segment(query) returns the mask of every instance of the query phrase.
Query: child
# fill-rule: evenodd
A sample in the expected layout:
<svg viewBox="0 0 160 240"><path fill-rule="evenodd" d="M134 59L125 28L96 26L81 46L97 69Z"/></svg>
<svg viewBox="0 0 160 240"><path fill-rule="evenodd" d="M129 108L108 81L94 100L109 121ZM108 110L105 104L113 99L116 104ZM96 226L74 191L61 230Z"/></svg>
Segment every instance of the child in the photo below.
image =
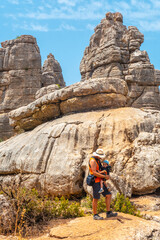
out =
<svg viewBox="0 0 160 240"><path fill-rule="evenodd" d="M109 161L108 160L104 160L102 164L102 166L103 166L101 170L103 171L100 171L100 173L105 175L109 175L109 172L111 168L109 165ZM104 191L103 188L103 182L104 184L107 188L107 184L105 179L101 179L100 183L101 189L100 187L99 193L102 193Z"/></svg>

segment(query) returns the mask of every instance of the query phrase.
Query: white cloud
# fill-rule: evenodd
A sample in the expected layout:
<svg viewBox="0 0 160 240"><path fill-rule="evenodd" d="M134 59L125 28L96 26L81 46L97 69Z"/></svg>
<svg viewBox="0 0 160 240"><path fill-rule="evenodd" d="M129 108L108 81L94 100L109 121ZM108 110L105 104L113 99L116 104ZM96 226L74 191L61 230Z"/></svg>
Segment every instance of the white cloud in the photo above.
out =
<svg viewBox="0 0 160 240"><path fill-rule="evenodd" d="M87 29L93 31L95 27L95 25L91 24L87 24L86 27Z"/></svg>
<svg viewBox="0 0 160 240"><path fill-rule="evenodd" d="M61 4L65 4L69 6L75 6L76 5L76 1L74 0L58 0L58 3Z"/></svg>
<svg viewBox="0 0 160 240"><path fill-rule="evenodd" d="M27 2L25 3L32 4L33 4L33 1L31 0L24 0Z"/></svg>
<svg viewBox="0 0 160 240"><path fill-rule="evenodd" d="M153 25L160 17L160 0L126 0L98 0L63 0L41 0L37 5L35 4L34 8L26 9L22 12L16 12L16 14L10 13L6 14L7 17L11 17L14 19L19 19L17 18L26 19L29 21L41 20L43 21L55 19L64 20L76 20L80 21L83 20L87 20L88 24L87 29L91 30L94 27L92 26L93 22L91 21L99 20L105 17L105 13L109 11L113 12L117 11L122 13L124 17L125 21L129 22L130 25L134 24L136 27L142 26L142 22L148 22ZM16 4L20 0L7 0ZM29 0L23 0L30 2L34 3L37 1ZM155 31L157 31L158 27L154 27ZM60 26L65 29L64 25ZM144 28L146 32L148 28ZM70 29L72 31L74 27ZM67 24L66 27L67 30Z"/></svg>
<svg viewBox="0 0 160 240"><path fill-rule="evenodd" d="M152 22L146 21L140 21L140 25L144 31L160 31L160 21L159 20L157 21Z"/></svg>
<svg viewBox="0 0 160 240"><path fill-rule="evenodd" d="M8 0L9 3L17 5L19 4L19 0Z"/></svg>
<svg viewBox="0 0 160 240"><path fill-rule="evenodd" d="M73 26L68 24L64 24L64 23L60 25L59 28L56 29L56 31L68 30L69 31L74 31L77 29Z"/></svg>
<svg viewBox="0 0 160 240"><path fill-rule="evenodd" d="M48 26L44 25L37 24L33 23L29 24L25 22L20 25L18 24L16 25L15 23L14 28L19 28L24 30L33 31L48 32L49 31Z"/></svg>

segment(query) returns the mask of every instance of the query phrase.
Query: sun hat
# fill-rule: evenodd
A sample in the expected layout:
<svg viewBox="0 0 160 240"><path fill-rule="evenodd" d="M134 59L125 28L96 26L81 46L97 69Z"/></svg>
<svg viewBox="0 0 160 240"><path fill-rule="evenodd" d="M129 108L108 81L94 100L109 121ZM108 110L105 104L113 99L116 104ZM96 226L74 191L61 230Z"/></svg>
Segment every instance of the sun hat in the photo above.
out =
<svg viewBox="0 0 160 240"><path fill-rule="evenodd" d="M103 149L97 149L96 152L93 153L93 156L101 158L105 158L105 152L104 154Z"/></svg>
<svg viewBox="0 0 160 240"><path fill-rule="evenodd" d="M104 160L103 163L107 163L109 166L109 161L108 160Z"/></svg>

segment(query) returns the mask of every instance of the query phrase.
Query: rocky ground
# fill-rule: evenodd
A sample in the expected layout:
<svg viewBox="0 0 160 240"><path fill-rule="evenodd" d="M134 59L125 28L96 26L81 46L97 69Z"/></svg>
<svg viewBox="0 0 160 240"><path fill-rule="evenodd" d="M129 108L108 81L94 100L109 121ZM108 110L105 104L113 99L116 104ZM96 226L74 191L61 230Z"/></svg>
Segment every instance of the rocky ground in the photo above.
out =
<svg viewBox="0 0 160 240"><path fill-rule="evenodd" d="M137 206L141 211L141 213L145 218L141 218L126 214L119 213L117 217L113 218L107 219L105 217L105 213L100 214L106 219L102 221L95 221L92 216L88 216L80 218L72 219L64 219L54 220L50 221L48 225L44 227L43 232L39 232L39 236L31 236L26 239L33 240L56 240L60 239L75 240L91 240L128 240L160 240L160 196L156 195L149 195L133 198L131 199ZM0 235L0 239L15 240L20 239L12 236L5 237Z"/></svg>

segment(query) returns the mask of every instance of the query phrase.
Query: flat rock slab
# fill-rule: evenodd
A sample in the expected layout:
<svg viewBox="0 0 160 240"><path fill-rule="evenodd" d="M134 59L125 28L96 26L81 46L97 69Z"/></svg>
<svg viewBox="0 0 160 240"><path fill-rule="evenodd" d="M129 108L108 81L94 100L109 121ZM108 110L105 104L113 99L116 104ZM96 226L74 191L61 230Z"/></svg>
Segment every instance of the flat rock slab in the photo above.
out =
<svg viewBox="0 0 160 240"><path fill-rule="evenodd" d="M56 239L65 239L69 240L73 239L94 240L126 240L131 239L141 240L148 239L152 234L152 240L158 240L160 236L160 224L152 221L148 221L137 217L121 213L115 218L107 219L100 221L95 221L92 216L80 218L73 220L66 224L53 228L50 232L50 237L55 240ZM105 212L101 216L105 217Z"/></svg>

